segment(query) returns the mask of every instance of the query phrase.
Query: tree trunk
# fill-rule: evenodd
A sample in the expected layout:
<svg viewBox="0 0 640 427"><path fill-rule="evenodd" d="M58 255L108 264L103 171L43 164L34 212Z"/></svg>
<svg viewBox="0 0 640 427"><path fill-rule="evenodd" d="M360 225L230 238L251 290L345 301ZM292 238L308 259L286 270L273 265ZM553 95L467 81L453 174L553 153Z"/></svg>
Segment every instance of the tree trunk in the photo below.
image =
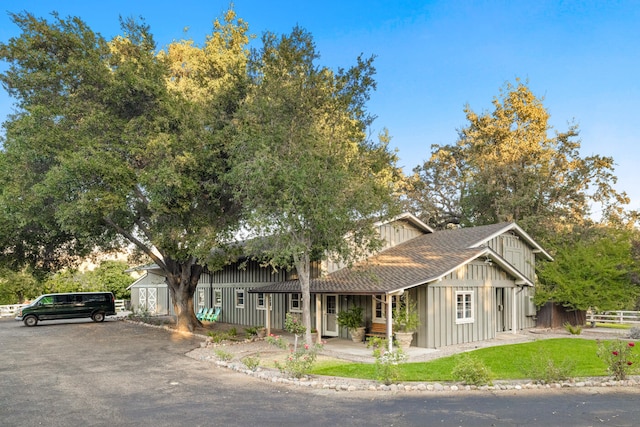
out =
<svg viewBox="0 0 640 427"><path fill-rule="evenodd" d="M195 315L194 304L194 295L203 267L190 260L185 262L166 262L167 266L171 266L171 271L167 275L167 283L170 291L170 295L177 321L177 330L185 332L193 332L195 328L202 325Z"/></svg>
<svg viewBox="0 0 640 427"><path fill-rule="evenodd" d="M313 345L311 330L311 315L310 308L311 310L310 297L310 259L308 253L304 252L301 256L294 256L294 261L300 283L302 300L302 317L303 325L306 329L305 334L305 343L310 346Z"/></svg>

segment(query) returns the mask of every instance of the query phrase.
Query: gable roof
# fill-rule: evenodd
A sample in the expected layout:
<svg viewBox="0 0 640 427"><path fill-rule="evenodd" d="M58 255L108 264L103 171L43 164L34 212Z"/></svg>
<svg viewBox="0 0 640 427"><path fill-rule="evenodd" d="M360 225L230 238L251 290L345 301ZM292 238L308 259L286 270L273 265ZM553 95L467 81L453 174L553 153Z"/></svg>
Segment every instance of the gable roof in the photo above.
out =
<svg viewBox="0 0 640 427"><path fill-rule="evenodd" d="M486 245L488 241L499 235L512 230L530 244L535 250L551 259L522 229L513 223L501 223L491 225L440 231L420 236L399 245L389 248L349 269L342 269L323 277L310 280L310 293L369 294L393 293L439 280L459 268L479 258L484 257L494 262L516 280L516 284L533 286L532 282L514 267ZM253 289L252 292L282 293L291 293L300 292L299 280L293 280Z"/></svg>

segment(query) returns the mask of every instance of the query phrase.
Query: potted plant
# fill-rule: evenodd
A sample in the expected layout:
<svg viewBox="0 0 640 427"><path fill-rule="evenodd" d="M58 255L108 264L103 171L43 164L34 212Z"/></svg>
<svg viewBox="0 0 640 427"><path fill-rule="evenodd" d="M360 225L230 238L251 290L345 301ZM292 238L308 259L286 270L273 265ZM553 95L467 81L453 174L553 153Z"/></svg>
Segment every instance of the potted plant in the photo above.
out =
<svg viewBox="0 0 640 427"><path fill-rule="evenodd" d="M405 348L409 347L413 339L413 335L417 330L420 325L419 313L416 306L415 302L411 302L407 296L406 301L398 303L393 310L393 328L396 340L400 346Z"/></svg>
<svg viewBox="0 0 640 427"><path fill-rule="evenodd" d="M359 306L353 306L351 309L339 312L337 316L337 323L341 326L346 327L351 335L352 340L355 342L360 342L363 340L365 331L363 319L363 309Z"/></svg>

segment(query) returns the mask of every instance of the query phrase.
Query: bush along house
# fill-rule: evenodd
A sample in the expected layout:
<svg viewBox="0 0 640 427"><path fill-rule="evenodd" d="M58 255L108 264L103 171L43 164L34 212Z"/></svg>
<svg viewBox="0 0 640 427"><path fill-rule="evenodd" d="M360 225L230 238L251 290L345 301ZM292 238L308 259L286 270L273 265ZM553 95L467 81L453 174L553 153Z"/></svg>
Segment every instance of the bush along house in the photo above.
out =
<svg viewBox="0 0 640 427"><path fill-rule="evenodd" d="M414 328L412 346L434 348L495 338L497 333L509 331L513 333L536 325L536 308L533 302L536 262L553 258L514 222L440 231L435 231L411 214L404 214L378 226L380 235L387 242L381 251L347 269L327 261L315 263L311 283L312 326L323 336L349 338L349 330L337 324L337 314L358 305L363 308L363 324L370 334L391 334L396 333L387 321L396 305L405 301L416 311L419 322ZM282 330L286 313L301 313L302 307L299 283L294 271L274 270L249 259L241 259L220 271L203 273L195 295L195 309L221 307L219 321L249 326L264 326ZM172 314L166 285L159 271L152 266L144 268L145 274L130 286L134 308L146 310L153 314Z"/></svg>

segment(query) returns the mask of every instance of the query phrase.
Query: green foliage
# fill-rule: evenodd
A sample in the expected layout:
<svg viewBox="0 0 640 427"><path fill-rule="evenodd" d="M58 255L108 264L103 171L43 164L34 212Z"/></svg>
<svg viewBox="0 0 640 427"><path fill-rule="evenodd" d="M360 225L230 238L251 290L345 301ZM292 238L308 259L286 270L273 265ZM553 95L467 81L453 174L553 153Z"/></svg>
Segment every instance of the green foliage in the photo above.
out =
<svg viewBox="0 0 640 427"><path fill-rule="evenodd" d="M400 376L400 364L406 362L407 357L400 347L394 347L392 351L389 351L385 346L373 346L373 354L375 358L375 373L376 379L383 382L384 384L389 385L397 381Z"/></svg>
<svg viewBox="0 0 640 427"><path fill-rule="evenodd" d="M297 316L294 316L290 313L286 313L285 318L285 330L288 332L299 336L305 334L306 328Z"/></svg>
<svg viewBox="0 0 640 427"><path fill-rule="evenodd" d="M565 322L563 326L566 331L573 335L580 335L582 332L582 325L575 325L575 326L568 322Z"/></svg>
<svg viewBox="0 0 640 427"><path fill-rule="evenodd" d="M254 356L245 356L242 360L242 361L249 370L254 371L259 367L260 363L259 353Z"/></svg>
<svg viewBox="0 0 640 427"><path fill-rule="evenodd" d="M5 134L0 162L0 205L0 238L13 267L27 264L47 272L74 265L94 249L109 250L133 244L165 272L173 301L182 303L178 324L179 329L193 329L197 324L187 308L204 265L219 266L224 260L212 259L212 248L218 248L238 222L239 208L222 176L230 169L227 128L244 97L242 77L247 61L248 26L229 11L200 48L189 41L176 42L159 54L148 27L130 19L122 20L122 35L107 41L78 18L61 19L55 13L49 22L26 13L11 16L23 33L0 46L0 60L6 61L10 67L0 74L0 80L16 101L16 112L4 125Z"/></svg>
<svg viewBox="0 0 640 427"><path fill-rule="evenodd" d="M85 292L108 291L113 292L116 299L126 299L130 297L130 292L126 289L133 281L132 277L124 272L128 267L126 263L118 261L103 261L96 269L82 272L75 270L65 270L55 274L48 278L44 285L46 292Z"/></svg>
<svg viewBox="0 0 640 427"><path fill-rule="evenodd" d="M239 126L234 129L233 169L230 177L238 200L242 201L247 213L247 225L260 239L251 239L249 251L259 254L270 265L296 269L301 285L303 317L302 322L306 329L307 343L311 339L310 298L309 286L311 263L331 252L331 258L348 262L380 246L380 240L372 226L377 220L395 213L395 182L401 173L396 166L397 156L388 149L389 137L383 134L378 144L369 140L367 130L372 118L366 111L366 102L375 86L373 60L360 58L352 68L335 71L316 64L319 54L309 33L296 27L290 34L279 36L269 33L263 36L262 47L254 52L249 62L249 95L238 114Z"/></svg>
<svg viewBox="0 0 640 427"><path fill-rule="evenodd" d="M285 359L284 364L276 361L275 364L276 368L279 369L282 374L295 378L300 378L309 373L311 370L317 358L317 354L322 348L322 346L318 344L311 345L305 344L303 348L292 351Z"/></svg>
<svg viewBox="0 0 640 427"><path fill-rule="evenodd" d="M576 362L566 357L560 362L557 361L549 355L544 352L540 349L537 353L532 354L528 360L522 366L522 372L529 378L536 381L547 384L564 380L571 378L576 370Z"/></svg>
<svg viewBox="0 0 640 427"><path fill-rule="evenodd" d="M360 306L353 306L348 310L344 310L339 312L337 316L337 323L341 326L348 328L350 330L352 330L363 326L363 308Z"/></svg>
<svg viewBox="0 0 640 427"><path fill-rule="evenodd" d="M244 329L246 337L250 339L251 338L258 335L258 330L261 328L257 327L247 327Z"/></svg>
<svg viewBox="0 0 640 427"><path fill-rule="evenodd" d="M400 301L393 309L393 330L399 332L415 332L420 325L420 318L415 301L410 301L408 294L404 301Z"/></svg>
<svg viewBox="0 0 640 427"><path fill-rule="evenodd" d="M269 334L265 339L268 343L282 349L286 349L288 347L288 343L281 337L273 334Z"/></svg>
<svg viewBox="0 0 640 427"><path fill-rule="evenodd" d="M561 366L570 361L576 369L570 373L575 377L582 377L603 376L607 374L607 369L604 363L596 354L598 346L595 340L568 338L546 339L528 343L488 347L469 352L469 356L475 358L481 362L492 372L495 379L525 379L532 378L532 374L523 367L523 361L531 361L539 354L545 355L556 366ZM454 355L433 360L428 362L404 363L399 366L399 381L455 381L452 373L461 355ZM332 365L326 363L311 372L320 375L348 377L377 380L375 365L355 363L351 364L340 361Z"/></svg>
<svg viewBox="0 0 640 427"><path fill-rule="evenodd" d="M27 300L31 300L43 293L42 287L34 276L25 271L17 272L7 269L0 269L0 305L5 305L21 303Z"/></svg>
<svg viewBox="0 0 640 427"><path fill-rule="evenodd" d="M590 224L591 206L601 207L603 216L607 221L618 224L626 218L622 206L629 203L628 197L615 191L614 162L612 158L598 155L580 156L580 145L577 126L571 125L567 131L554 133L542 99L536 97L524 83L516 79L516 84L507 83L493 101L493 111L478 114L467 105L464 110L468 123L459 133L459 140L453 145L433 145L430 158L421 166L414 169L414 176L408 181L409 204L428 223L438 228L446 228L447 224L481 225L515 220L529 233L544 242L569 224L573 226Z"/></svg>
<svg viewBox="0 0 640 427"><path fill-rule="evenodd" d="M466 384L479 386L487 384L490 385L492 384L493 375L489 368L488 369L482 361L470 356L467 354L463 354L458 360L452 372L453 378Z"/></svg>
<svg viewBox="0 0 640 427"><path fill-rule="evenodd" d="M233 359L233 354L225 350L221 349L216 349L214 352L217 358L223 361L229 361Z"/></svg>
<svg viewBox="0 0 640 427"><path fill-rule="evenodd" d="M214 331L209 331L207 335L211 337L211 342L218 344L222 342L230 339L231 337L228 333L224 332Z"/></svg>
<svg viewBox="0 0 640 427"><path fill-rule="evenodd" d="M602 359L607 366L608 373L618 380L625 380L630 374L638 371L638 352L635 348L635 343L621 340L613 340L599 343L597 353L598 357Z"/></svg>
<svg viewBox="0 0 640 427"><path fill-rule="evenodd" d="M582 236L580 240L566 242L558 246L555 256L555 261L541 265L538 270L539 284L536 295L536 304L540 305L549 300L557 301L574 310L586 310L590 308L599 311L633 309L640 294L640 260L635 257L633 251L633 242L639 239L636 232L606 228L602 228Z"/></svg>

